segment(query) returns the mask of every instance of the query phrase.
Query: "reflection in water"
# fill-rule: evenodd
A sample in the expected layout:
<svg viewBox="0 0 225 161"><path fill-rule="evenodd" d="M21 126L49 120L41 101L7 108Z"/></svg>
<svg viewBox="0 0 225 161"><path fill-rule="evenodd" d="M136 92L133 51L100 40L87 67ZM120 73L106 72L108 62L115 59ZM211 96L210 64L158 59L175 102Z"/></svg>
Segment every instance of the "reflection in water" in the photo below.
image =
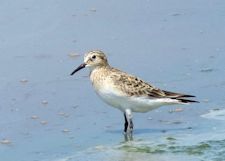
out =
<svg viewBox="0 0 225 161"><path fill-rule="evenodd" d="M188 137L181 138L167 137L165 138L158 138L158 140L154 140L150 141L141 139L137 140L122 142L120 144L113 146L107 146L101 145L90 148L84 151L79 152L72 156L66 157L62 159L58 159L55 161L60 161L93 160L116 161L165 161L171 160L176 161L184 160L197 161L202 160L206 161L217 160L223 160L225 157L225 139L219 140L215 140L201 141L197 143L191 143L191 141L186 139ZM186 141L186 145L182 144ZM85 158L81 157L85 155Z"/></svg>
<svg viewBox="0 0 225 161"><path fill-rule="evenodd" d="M133 141L133 133L124 133L124 140L125 142L132 141Z"/></svg>
<svg viewBox="0 0 225 161"><path fill-rule="evenodd" d="M213 109L215 110L210 110L209 113L208 113L201 115L202 117L210 119L223 120L225 120L225 109L222 110L218 109Z"/></svg>
<svg viewBox="0 0 225 161"><path fill-rule="evenodd" d="M224 149L225 147L225 140L220 140L222 141L213 141L203 142L196 145L183 146L181 145L171 145L167 144L149 145L137 143L134 143L129 145L125 144L121 145L118 149L120 150L120 159L118 157L117 159L127 161L130 160L142 160L148 158L148 160L155 160L159 161L163 160L169 156L175 160L180 160L182 157L189 160L194 160L198 158L205 159L203 160L218 158L216 159L221 159L225 157L224 150L220 151L217 150L220 149ZM206 156L207 153L207 158Z"/></svg>

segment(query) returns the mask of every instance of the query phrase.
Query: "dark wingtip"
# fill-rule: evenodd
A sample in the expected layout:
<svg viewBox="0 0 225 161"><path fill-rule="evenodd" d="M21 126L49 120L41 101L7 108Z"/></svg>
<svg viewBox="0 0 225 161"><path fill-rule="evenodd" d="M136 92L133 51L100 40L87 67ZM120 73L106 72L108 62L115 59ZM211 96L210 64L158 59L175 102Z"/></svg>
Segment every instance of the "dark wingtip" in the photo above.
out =
<svg viewBox="0 0 225 161"><path fill-rule="evenodd" d="M183 103L201 103L199 101L191 100L179 98L176 100L178 100Z"/></svg>
<svg viewBox="0 0 225 161"><path fill-rule="evenodd" d="M164 90L162 90L168 97L175 98L179 98L192 97L196 97L193 95L185 94L172 92Z"/></svg>
<svg viewBox="0 0 225 161"><path fill-rule="evenodd" d="M184 94L186 95L182 95L182 97L197 97L193 95L188 95Z"/></svg>

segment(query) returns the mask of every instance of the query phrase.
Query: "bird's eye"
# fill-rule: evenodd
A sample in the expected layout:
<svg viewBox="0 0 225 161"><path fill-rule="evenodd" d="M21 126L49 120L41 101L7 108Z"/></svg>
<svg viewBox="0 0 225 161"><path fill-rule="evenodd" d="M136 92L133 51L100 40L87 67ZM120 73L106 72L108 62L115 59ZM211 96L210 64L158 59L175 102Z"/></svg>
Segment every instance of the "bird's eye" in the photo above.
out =
<svg viewBox="0 0 225 161"><path fill-rule="evenodd" d="M94 55L93 54L92 59L95 59L96 57L96 55Z"/></svg>

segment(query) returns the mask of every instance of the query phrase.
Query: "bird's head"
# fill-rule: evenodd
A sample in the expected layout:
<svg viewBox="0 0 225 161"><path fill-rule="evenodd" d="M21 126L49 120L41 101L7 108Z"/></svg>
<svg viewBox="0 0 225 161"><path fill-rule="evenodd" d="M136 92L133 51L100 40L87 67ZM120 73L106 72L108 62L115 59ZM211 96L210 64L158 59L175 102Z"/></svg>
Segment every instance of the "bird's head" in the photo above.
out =
<svg viewBox="0 0 225 161"><path fill-rule="evenodd" d="M86 67L89 67L90 69L94 69L98 67L107 66L108 64L108 63L107 59L105 55L102 51L98 50L93 50L95 51L91 51L86 54L85 53L84 59L84 63L83 63L74 70L71 74L72 75L78 71Z"/></svg>

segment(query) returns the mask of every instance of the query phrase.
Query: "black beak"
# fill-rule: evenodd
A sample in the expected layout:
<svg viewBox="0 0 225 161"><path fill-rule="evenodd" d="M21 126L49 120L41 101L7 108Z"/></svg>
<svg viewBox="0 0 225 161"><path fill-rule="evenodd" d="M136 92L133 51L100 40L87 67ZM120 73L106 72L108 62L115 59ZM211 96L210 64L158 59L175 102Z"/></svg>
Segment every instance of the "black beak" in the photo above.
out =
<svg viewBox="0 0 225 161"><path fill-rule="evenodd" d="M85 68L86 64L84 63L82 64L75 69L70 75L72 75L78 71L84 68Z"/></svg>

